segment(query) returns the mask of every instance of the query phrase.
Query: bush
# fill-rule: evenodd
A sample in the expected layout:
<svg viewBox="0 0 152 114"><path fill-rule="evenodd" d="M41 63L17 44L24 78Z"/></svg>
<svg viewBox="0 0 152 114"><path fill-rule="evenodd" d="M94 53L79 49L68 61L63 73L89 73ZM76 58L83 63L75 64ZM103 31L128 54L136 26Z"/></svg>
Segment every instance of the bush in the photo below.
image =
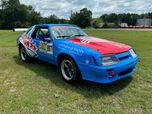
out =
<svg viewBox="0 0 152 114"><path fill-rule="evenodd" d="M104 24L103 21L99 18L95 18L97 19L93 19L91 22L91 26L94 28L102 28Z"/></svg>
<svg viewBox="0 0 152 114"><path fill-rule="evenodd" d="M104 23L103 27L106 28L117 28L118 26L114 23L106 23L108 22Z"/></svg>

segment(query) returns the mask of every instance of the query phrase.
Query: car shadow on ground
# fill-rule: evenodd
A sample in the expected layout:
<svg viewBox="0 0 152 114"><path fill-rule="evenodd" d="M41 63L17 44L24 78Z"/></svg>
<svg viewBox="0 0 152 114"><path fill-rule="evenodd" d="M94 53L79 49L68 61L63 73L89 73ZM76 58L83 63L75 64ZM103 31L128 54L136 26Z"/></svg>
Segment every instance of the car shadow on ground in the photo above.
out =
<svg viewBox="0 0 152 114"><path fill-rule="evenodd" d="M23 66L29 69L35 73L38 75L36 76L41 76L51 81L50 83L52 83L66 90L69 89L70 89L74 92L77 92L83 95L85 96L83 97L94 98L98 98L103 96L112 95L122 90L128 86L132 80L132 77L125 78L117 81L111 84L100 84L87 81L81 81L75 84L69 84L63 81L63 80L60 73L59 68L58 68L55 66L39 60L33 60L32 62L26 63L22 62L19 57L20 56L14 56L13 58L16 64Z"/></svg>

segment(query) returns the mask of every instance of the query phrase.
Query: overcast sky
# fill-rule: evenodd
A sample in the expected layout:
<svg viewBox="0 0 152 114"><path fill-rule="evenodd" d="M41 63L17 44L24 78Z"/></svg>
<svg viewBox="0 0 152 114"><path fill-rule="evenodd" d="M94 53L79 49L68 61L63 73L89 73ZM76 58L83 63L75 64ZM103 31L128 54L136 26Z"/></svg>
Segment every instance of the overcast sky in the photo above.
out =
<svg viewBox="0 0 152 114"><path fill-rule="evenodd" d="M78 11L81 9L86 7L86 8L90 9L93 13L93 17L97 17L103 15L101 14L110 13L129 13L127 12L134 13L139 13L152 12L152 0L20 0L20 2L24 4L31 5L35 8L36 11L40 12L42 16L46 17L52 14L54 14L61 18L69 18L72 9L73 12Z"/></svg>

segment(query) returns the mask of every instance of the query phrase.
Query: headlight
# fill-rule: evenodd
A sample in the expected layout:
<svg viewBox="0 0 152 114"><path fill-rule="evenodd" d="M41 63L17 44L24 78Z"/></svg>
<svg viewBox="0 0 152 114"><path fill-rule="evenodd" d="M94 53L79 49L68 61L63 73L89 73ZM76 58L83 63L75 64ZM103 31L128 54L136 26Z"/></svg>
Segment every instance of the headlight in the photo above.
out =
<svg viewBox="0 0 152 114"><path fill-rule="evenodd" d="M130 49L130 53L134 59L135 58L137 57L137 56L134 50L132 49Z"/></svg>
<svg viewBox="0 0 152 114"><path fill-rule="evenodd" d="M114 55L105 55L101 57L101 61L104 66L114 65L115 64L119 63L119 59L115 57L117 56Z"/></svg>

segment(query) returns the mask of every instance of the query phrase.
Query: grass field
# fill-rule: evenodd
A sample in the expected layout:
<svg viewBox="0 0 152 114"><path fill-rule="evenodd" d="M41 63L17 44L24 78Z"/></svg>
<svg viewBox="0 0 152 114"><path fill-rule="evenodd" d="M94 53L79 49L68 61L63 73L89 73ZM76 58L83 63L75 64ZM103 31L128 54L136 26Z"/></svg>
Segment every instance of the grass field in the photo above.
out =
<svg viewBox="0 0 152 114"><path fill-rule="evenodd" d="M64 82L61 77L58 68L46 63L37 60L32 63L23 63L18 56L18 50L15 46L17 36L21 33L14 33L11 31L0 31L0 114L59 114L118 114L152 114L152 31L126 31L94 30L87 30L86 32L91 35L112 40L120 42L131 45L136 51L140 57L141 61L137 66L137 72L133 74L133 77L120 80L112 84L106 85L98 84L84 81L75 85L70 85Z"/></svg>

